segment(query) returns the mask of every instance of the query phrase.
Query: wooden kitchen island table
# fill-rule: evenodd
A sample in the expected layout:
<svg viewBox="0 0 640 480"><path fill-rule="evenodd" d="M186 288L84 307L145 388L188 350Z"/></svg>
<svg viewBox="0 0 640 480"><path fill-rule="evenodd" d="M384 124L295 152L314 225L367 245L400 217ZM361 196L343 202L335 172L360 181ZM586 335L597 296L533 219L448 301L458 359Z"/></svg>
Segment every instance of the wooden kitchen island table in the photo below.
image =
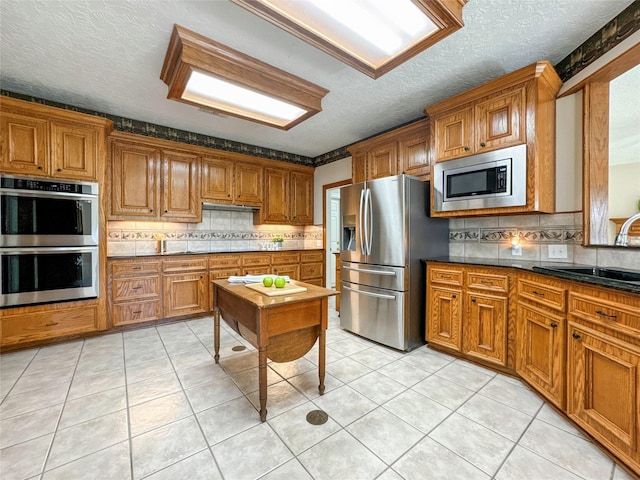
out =
<svg viewBox="0 0 640 480"><path fill-rule="evenodd" d="M287 362L300 358L310 350L319 338L319 391L322 396L324 392L326 330L328 321L328 298L339 292L302 282L292 281L287 285L305 287L307 291L279 296L268 296L249 288L243 283L231 283L226 280L213 280L214 337L215 361L219 362L220 330L220 318L246 339L258 350L259 364L259 389L260 417L262 422L266 421L267 383L267 357L275 362Z"/></svg>

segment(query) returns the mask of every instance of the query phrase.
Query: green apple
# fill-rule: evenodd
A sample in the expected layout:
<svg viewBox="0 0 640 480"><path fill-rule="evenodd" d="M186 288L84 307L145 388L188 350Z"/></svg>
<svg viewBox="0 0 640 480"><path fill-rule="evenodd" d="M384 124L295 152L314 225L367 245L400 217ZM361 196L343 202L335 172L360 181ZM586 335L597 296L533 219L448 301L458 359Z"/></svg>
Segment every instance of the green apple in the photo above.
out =
<svg viewBox="0 0 640 480"><path fill-rule="evenodd" d="M264 277L263 280L263 285L266 287L271 287L273 284L273 278L271 277Z"/></svg>
<svg viewBox="0 0 640 480"><path fill-rule="evenodd" d="M286 284L286 282L285 278L281 277L276 277L274 282L276 287L279 288L283 288Z"/></svg>

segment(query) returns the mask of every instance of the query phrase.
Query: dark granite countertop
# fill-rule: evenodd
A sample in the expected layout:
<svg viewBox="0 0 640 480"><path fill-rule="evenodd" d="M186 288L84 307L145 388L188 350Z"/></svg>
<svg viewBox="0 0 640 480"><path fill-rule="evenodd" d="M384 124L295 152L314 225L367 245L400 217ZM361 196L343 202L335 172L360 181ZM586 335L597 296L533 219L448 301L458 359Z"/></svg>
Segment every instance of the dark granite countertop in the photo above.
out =
<svg viewBox="0 0 640 480"><path fill-rule="evenodd" d="M571 272L556 270L553 267L583 267L587 268L595 266L581 264L538 261L519 261L515 259L475 258L470 258L450 256L436 257L423 259L424 262L433 262L483 266L512 268L530 271L576 282L615 289L626 292L640 295L640 282L630 282ZM614 269L628 272L640 274L640 271L616 268Z"/></svg>
<svg viewBox="0 0 640 480"><path fill-rule="evenodd" d="M284 248L280 250L262 250L258 249L248 250L218 251L211 252L199 251L179 251L162 253L162 254L155 252L143 253L132 255L112 255L107 257L107 259L127 259L155 257L166 257L186 255L199 255L222 254L234 254L257 253L276 253L283 252L306 251L322 251L325 249L319 248L310 248L306 249L292 248Z"/></svg>

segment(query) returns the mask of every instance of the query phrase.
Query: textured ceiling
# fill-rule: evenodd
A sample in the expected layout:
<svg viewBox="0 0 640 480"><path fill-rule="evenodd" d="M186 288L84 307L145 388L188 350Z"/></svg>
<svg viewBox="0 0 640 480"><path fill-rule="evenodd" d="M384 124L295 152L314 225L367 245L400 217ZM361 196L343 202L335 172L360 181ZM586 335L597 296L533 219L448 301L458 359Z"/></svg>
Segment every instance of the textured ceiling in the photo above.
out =
<svg viewBox="0 0 640 480"><path fill-rule="evenodd" d="M470 0L463 10L464 28L375 81L237 6L222 0L207 1L31 0L0 0L0 88L93 110L212 136L313 157L327 152L420 117L425 106L538 60L548 60L556 64L630 4L633 0ZM158 78L174 22L331 90L323 101L323 111L287 132L234 118L217 116L166 98L168 87Z"/></svg>

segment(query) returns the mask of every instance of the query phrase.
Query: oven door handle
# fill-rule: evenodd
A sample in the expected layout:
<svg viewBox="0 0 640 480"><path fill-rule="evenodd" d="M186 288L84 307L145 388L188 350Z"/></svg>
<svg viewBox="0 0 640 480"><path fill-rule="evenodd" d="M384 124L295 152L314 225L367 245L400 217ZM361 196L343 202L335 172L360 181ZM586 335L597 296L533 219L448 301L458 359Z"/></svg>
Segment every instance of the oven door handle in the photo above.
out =
<svg viewBox="0 0 640 480"><path fill-rule="evenodd" d="M60 253L65 252L69 253L78 252L97 252L99 246L72 246L70 247L4 247L0 248L0 255L15 254L30 254L53 253Z"/></svg>

